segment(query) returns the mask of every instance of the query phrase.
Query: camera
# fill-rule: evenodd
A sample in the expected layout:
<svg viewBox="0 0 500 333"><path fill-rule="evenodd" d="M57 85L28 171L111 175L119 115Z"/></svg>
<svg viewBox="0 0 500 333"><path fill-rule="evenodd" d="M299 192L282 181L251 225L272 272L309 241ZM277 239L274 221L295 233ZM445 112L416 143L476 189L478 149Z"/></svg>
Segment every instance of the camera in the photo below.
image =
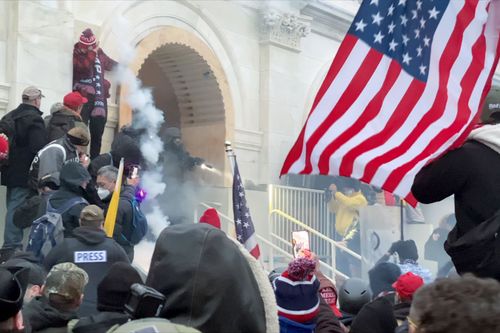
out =
<svg viewBox="0 0 500 333"><path fill-rule="evenodd" d="M166 298L163 294L152 288L135 282L131 287L130 293L125 304L125 312L130 318L135 319L158 317L162 310L166 302Z"/></svg>

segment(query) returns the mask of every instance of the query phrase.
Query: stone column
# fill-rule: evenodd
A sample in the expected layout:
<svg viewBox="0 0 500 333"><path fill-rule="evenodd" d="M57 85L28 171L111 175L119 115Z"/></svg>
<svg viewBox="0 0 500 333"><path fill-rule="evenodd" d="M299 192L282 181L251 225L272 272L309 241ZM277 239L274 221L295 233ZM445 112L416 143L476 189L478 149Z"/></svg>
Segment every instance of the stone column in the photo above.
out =
<svg viewBox="0 0 500 333"><path fill-rule="evenodd" d="M260 84L260 95L261 128L264 133L264 140L262 152L262 165L260 179L261 183L277 183L280 169L294 138L294 127L302 121L304 103L309 84L303 80L298 69L301 62L301 40L310 33L310 17L284 12L271 8L265 8L261 13Z"/></svg>

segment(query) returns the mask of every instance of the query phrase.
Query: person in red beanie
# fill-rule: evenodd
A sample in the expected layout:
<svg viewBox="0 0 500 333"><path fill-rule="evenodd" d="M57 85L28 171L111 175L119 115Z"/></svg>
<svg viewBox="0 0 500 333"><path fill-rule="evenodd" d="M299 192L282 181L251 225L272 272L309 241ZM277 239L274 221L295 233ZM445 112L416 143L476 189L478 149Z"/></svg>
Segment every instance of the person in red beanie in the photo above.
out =
<svg viewBox="0 0 500 333"><path fill-rule="evenodd" d="M398 324L402 324L403 328L407 324L403 321L405 321L409 314L411 305L413 298L414 293L421 287L424 285L424 280L420 276L416 275L411 272L409 272L400 276L397 281L393 284L393 288L395 289L397 297L396 298L396 303L393 308L395 317L398 322Z"/></svg>
<svg viewBox="0 0 500 333"><path fill-rule="evenodd" d="M45 118L45 121L48 133L49 142L56 140L62 137L71 129L75 127L80 127L88 131L87 127L84 123L81 116L81 112L84 104L88 102L87 98L83 97L79 92L70 92L64 96L63 103L56 103L51 106L51 115Z"/></svg>
<svg viewBox="0 0 500 333"><path fill-rule="evenodd" d="M208 208L200 218L199 222L208 224L218 229L221 229L221 224L219 216L216 209L214 208Z"/></svg>
<svg viewBox="0 0 500 333"><path fill-rule="evenodd" d="M82 32L78 42L74 45L73 56L73 90L81 93L88 101L84 106L82 112L82 116L84 123L89 124L91 136L91 141L90 154L92 159L100 154L101 144L107 118L107 98L110 97L109 91L110 87L110 82L104 79L105 71L109 71L118 64L117 62L107 56L100 47L96 37L89 27Z"/></svg>

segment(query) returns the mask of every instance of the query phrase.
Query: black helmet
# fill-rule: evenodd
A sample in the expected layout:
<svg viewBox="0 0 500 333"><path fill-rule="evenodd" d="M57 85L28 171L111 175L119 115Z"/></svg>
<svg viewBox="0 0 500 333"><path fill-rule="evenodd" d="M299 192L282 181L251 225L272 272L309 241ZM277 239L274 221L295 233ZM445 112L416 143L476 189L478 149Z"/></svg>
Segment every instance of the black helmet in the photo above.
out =
<svg viewBox="0 0 500 333"><path fill-rule="evenodd" d="M339 292L339 300L340 310L344 312L348 313L355 316L366 303L370 302L372 296L369 287L368 283L360 279L356 278L352 278L345 281Z"/></svg>

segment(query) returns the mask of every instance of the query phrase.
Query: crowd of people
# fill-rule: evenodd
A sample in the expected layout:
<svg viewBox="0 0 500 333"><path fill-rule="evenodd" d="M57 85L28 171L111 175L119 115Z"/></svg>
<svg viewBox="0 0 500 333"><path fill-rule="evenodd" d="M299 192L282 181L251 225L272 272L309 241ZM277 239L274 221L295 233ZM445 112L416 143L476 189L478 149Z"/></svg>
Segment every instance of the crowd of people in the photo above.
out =
<svg viewBox="0 0 500 333"><path fill-rule="evenodd" d="M338 251L338 268L353 277L342 281L334 281L321 272L318 257L308 249L302 249L287 265L269 272L240 244L222 231L217 211L209 209L197 223L187 223L175 200L169 201L173 225L163 230L157 239L148 272L133 267L134 247L147 233L147 221L141 210L140 170L143 166L143 158L139 145L141 130L125 127L115 136L110 152L102 152L101 139L106 121L109 84L102 73L117 64L100 49L91 29L86 29L74 47L74 89L51 107L50 115L44 118L40 109L43 97L42 91L32 85L22 92L22 103L0 120L0 162L1 182L7 189L4 240L0 255L0 332L75 332L165 332L374 333L406 333L500 332L500 260L498 238L500 220L497 216L500 160L497 121L474 130L466 144L425 166L417 175L412 190L419 202L434 202L455 194L456 215L446 216L427 240L425 257L437 261L439 266L437 277L420 264L417 246L413 240L398 241L389 246L386 253L369 271L367 280L360 279L360 263ZM346 180L343 185L330 185L329 207L336 217L334 239L341 248L360 252L359 211L375 199L365 197L358 181ZM169 127L165 133L167 177L172 180L169 196L184 199L176 190L182 183L183 173L203 163L202 159L190 156L183 148L179 129ZM116 221L111 235L105 231L106 216L113 208ZM117 188L120 192L115 208L110 202ZM125 172L120 176L119 167L123 160ZM484 158L488 163L474 163Z"/></svg>

